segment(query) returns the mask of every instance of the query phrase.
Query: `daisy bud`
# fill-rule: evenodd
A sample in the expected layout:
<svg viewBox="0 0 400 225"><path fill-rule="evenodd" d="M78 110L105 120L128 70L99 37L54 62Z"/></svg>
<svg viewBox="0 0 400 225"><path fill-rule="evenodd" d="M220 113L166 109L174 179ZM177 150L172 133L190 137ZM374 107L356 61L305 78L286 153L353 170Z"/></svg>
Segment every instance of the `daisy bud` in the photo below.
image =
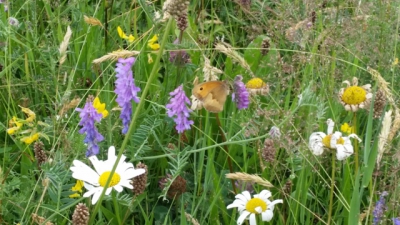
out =
<svg viewBox="0 0 400 225"><path fill-rule="evenodd" d="M82 203L78 203L80 204L76 205L72 218L72 224L75 225L87 225L89 221L89 214L90 216L89 209Z"/></svg>

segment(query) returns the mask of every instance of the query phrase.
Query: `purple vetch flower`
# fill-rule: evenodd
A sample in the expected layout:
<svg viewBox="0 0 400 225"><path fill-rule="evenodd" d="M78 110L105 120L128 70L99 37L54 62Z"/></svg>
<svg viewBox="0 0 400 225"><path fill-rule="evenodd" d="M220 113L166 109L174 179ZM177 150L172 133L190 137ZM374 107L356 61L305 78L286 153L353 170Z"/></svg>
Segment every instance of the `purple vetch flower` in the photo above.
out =
<svg viewBox="0 0 400 225"><path fill-rule="evenodd" d="M102 114L97 112L97 111L93 106L93 102L89 101L87 101L83 109L79 108L76 109L76 111L80 112L79 117L80 115L81 120L78 124L83 127L78 132L82 134L86 132L86 136L83 142L87 144L87 149L86 156L88 157L93 155L97 155L99 152L99 147L97 143L103 140L104 138L98 131L95 125L95 122L100 122L102 118Z"/></svg>
<svg viewBox="0 0 400 225"><path fill-rule="evenodd" d="M188 120L189 114L191 112L186 105L191 103L186 95L181 84L180 86L170 93L171 98L169 103L166 105L168 117L172 118L175 116L174 120L176 124L176 129L179 133L183 133L184 130L189 130L191 125L194 123L192 120Z"/></svg>
<svg viewBox="0 0 400 225"><path fill-rule="evenodd" d="M134 100L137 104L139 101L139 97L138 99L137 94L141 89L135 85L133 76L133 72L131 68L134 63L136 59L134 57L130 57L126 59L122 58L118 59L115 70L117 74L116 75L117 79L115 82L115 91L114 91L117 95L116 101L122 109L121 112L120 117L122 121L123 125L122 133L125 134L128 130L131 119L132 110L132 106L131 101Z"/></svg>
<svg viewBox="0 0 400 225"><path fill-rule="evenodd" d="M400 219L398 218L392 218L393 222L394 225L400 225Z"/></svg>
<svg viewBox="0 0 400 225"><path fill-rule="evenodd" d="M241 75L237 75L235 78L234 85L234 92L232 95L232 100L235 101L239 110L242 109L248 108L250 102L249 99L249 93L246 88L244 83L242 81L243 77Z"/></svg>
<svg viewBox="0 0 400 225"><path fill-rule="evenodd" d="M379 224L383 217L384 213L387 209L386 203L385 202L385 198L388 194L389 193L385 191L381 193L380 198L377 202L373 211L373 225L375 225Z"/></svg>
<svg viewBox="0 0 400 225"><path fill-rule="evenodd" d="M170 53L170 57L169 60L170 62L175 64L178 65L189 63L191 62L189 54L184 50L179 50L175 51L171 51ZM179 44L179 39L177 39L172 43L175 45Z"/></svg>

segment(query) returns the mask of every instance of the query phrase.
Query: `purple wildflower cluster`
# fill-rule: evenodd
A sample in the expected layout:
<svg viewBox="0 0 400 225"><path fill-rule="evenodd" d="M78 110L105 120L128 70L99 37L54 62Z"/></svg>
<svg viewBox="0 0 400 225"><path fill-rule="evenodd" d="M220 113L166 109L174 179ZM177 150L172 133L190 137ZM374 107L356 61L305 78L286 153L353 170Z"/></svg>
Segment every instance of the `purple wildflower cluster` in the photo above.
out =
<svg viewBox="0 0 400 225"><path fill-rule="evenodd" d="M385 191L381 193L380 198L377 202L373 211L373 225L378 225L382 219L385 211L387 210L386 201L385 203L385 198L388 194L389 193Z"/></svg>
<svg viewBox="0 0 400 225"><path fill-rule="evenodd" d="M133 57L125 59L121 58L117 62L115 72L116 70L117 76L116 74L117 79L115 83L116 86L114 91L117 95L116 101L122 109L121 112L120 117L122 121L123 125L122 133L125 134L128 130L131 119L132 110L132 106L131 101L134 100L137 104L139 101L139 97L138 99L137 94L141 89L135 85L133 76L133 72L131 68L134 63L136 59Z"/></svg>
<svg viewBox="0 0 400 225"><path fill-rule="evenodd" d="M393 224L396 225L400 225L400 219L398 218L393 218L392 221L393 219Z"/></svg>
<svg viewBox="0 0 400 225"><path fill-rule="evenodd" d="M99 154L99 147L97 143L103 140L104 138L98 131L95 125L95 122L100 122L102 118L102 114L97 112L93 105L93 102L89 101L87 101L83 109L77 108L76 111L80 112L79 117L80 115L81 120L78 124L83 127L78 132L82 134L86 132L86 136L84 140L84 143L86 143L88 148L87 149L86 156L88 157L90 156Z"/></svg>
<svg viewBox="0 0 400 225"><path fill-rule="evenodd" d="M235 78L234 85L234 92L232 95L232 101L233 99L236 103L239 110L242 109L248 108L250 102L249 99L249 93L246 88L244 83L242 81L243 77L241 75L237 75Z"/></svg>
<svg viewBox="0 0 400 225"><path fill-rule="evenodd" d="M190 102L185 93L181 84L180 86L170 93L171 98L169 104L166 105L167 111L168 116L172 118L175 116L177 117L174 120L176 124L176 129L179 133L183 133L184 130L189 130L191 125L194 123L192 120L188 120L189 114L191 112L187 107L185 103L190 104Z"/></svg>

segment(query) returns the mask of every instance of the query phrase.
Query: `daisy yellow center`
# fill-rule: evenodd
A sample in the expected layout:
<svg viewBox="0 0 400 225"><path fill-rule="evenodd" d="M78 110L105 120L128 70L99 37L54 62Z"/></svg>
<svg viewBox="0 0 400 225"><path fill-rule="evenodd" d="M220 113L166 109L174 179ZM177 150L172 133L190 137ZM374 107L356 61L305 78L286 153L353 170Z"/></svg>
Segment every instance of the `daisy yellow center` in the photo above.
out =
<svg viewBox="0 0 400 225"><path fill-rule="evenodd" d="M260 89L264 87L265 85L265 84L262 79L258 78L253 78L246 83L246 87L252 89Z"/></svg>
<svg viewBox="0 0 400 225"><path fill-rule="evenodd" d="M366 99L367 92L362 88L358 86L351 86L347 88L346 88L341 98L342 98L343 102L350 105L357 105L365 101Z"/></svg>
<svg viewBox="0 0 400 225"><path fill-rule="evenodd" d="M322 143L328 148L331 148L330 141L331 143L332 134L326 136L322 139ZM344 144L344 139L340 137L337 141L336 143L342 145Z"/></svg>
<svg viewBox="0 0 400 225"><path fill-rule="evenodd" d="M254 198L250 200L249 200L246 205L246 210L250 212L251 213L258 214L258 212L256 210L257 207L261 207L263 213L267 208L267 203L263 200L259 198Z"/></svg>
<svg viewBox="0 0 400 225"><path fill-rule="evenodd" d="M99 178L99 184L103 187L104 187L110 175L111 171L107 171L103 173L102 173L100 177ZM119 183L121 179L120 175L115 172L112 177L110 182L109 187L112 187Z"/></svg>

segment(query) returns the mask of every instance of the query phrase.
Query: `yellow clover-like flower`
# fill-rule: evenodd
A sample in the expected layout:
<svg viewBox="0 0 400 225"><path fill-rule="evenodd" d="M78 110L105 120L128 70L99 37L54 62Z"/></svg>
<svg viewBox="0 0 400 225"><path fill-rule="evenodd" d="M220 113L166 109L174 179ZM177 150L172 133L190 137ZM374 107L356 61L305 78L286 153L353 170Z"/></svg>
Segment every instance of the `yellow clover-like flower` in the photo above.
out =
<svg viewBox="0 0 400 225"><path fill-rule="evenodd" d="M348 84L346 88L341 88L338 95L339 97L340 102L345 108L345 110L350 111L356 112L360 108L364 109L368 109L372 99L373 95L371 92L371 84L367 84L362 86L358 86L358 80L355 76L352 81L352 85L350 85L350 81L346 80L342 83Z"/></svg>
<svg viewBox="0 0 400 225"><path fill-rule="evenodd" d="M7 129L7 133L11 135L12 135L22 127L23 123L19 122L17 117L16 116L12 116L14 117L9 121L9 126L11 127Z"/></svg>
<svg viewBox="0 0 400 225"><path fill-rule="evenodd" d="M105 103L101 103L99 97L96 97L93 102L93 106L99 114L100 113L101 113L103 118L107 117L109 113L105 108L106 104Z"/></svg>
<svg viewBox="0 0 400 225"><path fill-rule="evenodd" d="M70 189L76 193L69 195L70 198L78 198L80 197L82 192L82 188L84 187L84 184L82 180L77 180L75 186L74 186Z"/></svg>
<svg viewBox="0 0 400 225"><path fill-rule="evenodd" d="M36 118L36 114L31 110L28 108L24 108L26 107L19 106L24 113L27 114L28 118L25 121L29 123L33 122Z"/></svg>
<svg viewBox="0 0 400 225"><path fill-rule="evenodd" d="M266 95L269 91L269 87L262 79L258 78L253 78L246 83L246 87L248 91L251 95L258 95L256 94L262 95Z"/></svg>
<svg viewBox="0 0 400 225"><path fill-rule="evenodd" d="M35 132L37 133L32 134L29 136L28 136L21 138L21 141L28 145L33 143L34 142L39 139L39 133Z"/></svg>
<svg viewBox="0 0 400 225"><path fill-rule="evenodd" d="M341 125L341 132L349 134L354 133L355 133L355 129L354 127L349 125L348 123L345 123Z"/></svg>
<svg viewBox="0 0 400 225"><path fill-rule="evenodd" d="M161 46L157 43L156 43L158 40L158 35L154 35L148 42L148 46L153 50L158 50L160 47Z"/></svg>
<svg viewBox="0 0 400 225"><path fill-rule="evenodd" d="M130 34L129 36L125 34L120 26L118 26L117 29L118 34L120 37L121 38L126 40L130 43L132 43L135 39L135 37L134 36Z"/></svg>

